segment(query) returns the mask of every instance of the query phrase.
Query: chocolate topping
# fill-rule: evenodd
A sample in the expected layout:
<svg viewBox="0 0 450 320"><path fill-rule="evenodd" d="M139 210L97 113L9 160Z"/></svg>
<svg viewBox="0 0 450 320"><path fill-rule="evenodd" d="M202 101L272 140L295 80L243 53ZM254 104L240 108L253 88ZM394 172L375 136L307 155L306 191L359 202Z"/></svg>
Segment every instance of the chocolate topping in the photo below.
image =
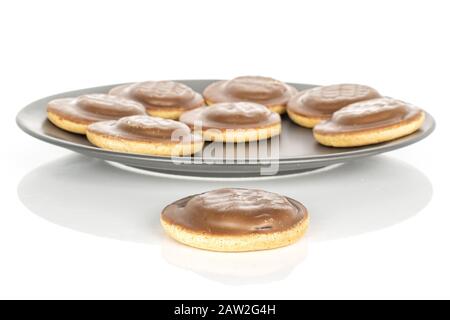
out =
<svg viewBox="0 0 450 320"><path fill-rule="evenodd" d="M88 130L96 133L125 139L134 140L155 142L156 141L172 142L177 143L181 141L186 142L201 141L201 137L192 134L190 128L186 125L177 121L148 116L144 115L145 116L134 116L122 118L116 121L97 122L89 126Z"/></svg>
<svg viewBox="0 0 450 320"><path fill-rule="evenodd" d="M296 92L296 89L280 81L268 77L250 76L245 76L243 77L239 77L226 81L220 81L213 83L206 88L203 93L206 100L212 103L228 102L249 101L256 102L268 106L281 105L285 105L293 94Z"/></svg>
<svg viewBox="0 0 450 320"><path fill-rule="evenodd" d="M153 117L140 116L142 117L129 117L118 120L117 124L122 130L140 134L154 137L163 138L171 138L172 133L177 130L179 133L189 134L190 130L188 126L179 122Z"/></svg>
<svg viewBox="0 0 450 320"><path fill-rule="evenodd" d="M124 96L138 101L142 103L149 109L165 108L190 109L205 105L202 96L198 93L194 91L189 87L181 83L170 81L149 81L145 82L119 86L110 90L110 94Z"/></svg>
<svg viewBox="0 0 450 320"><path fill-rule="evenodd" d="M353 103L382 97L375 89L367 86L354 84L339 84L337 85L333 85L313 88L299 92L292 97L288 103L287 107L289 111L298 114L311 117L315 117L323 119L329 119L334 112L344 107Z"/></svg>
<svg viewBox="0 0 450 320"><path fill-rule="evenodd" d="M162 213L162 219L167 222L195 232L217 235L240 235L270 233L288 230L307 217L307 210L303 205L296 201L273 193L260 190L242 189L219 189L179 200L165 208Z"/></svg>
<svg viewBox="0 0 450 320"><path fill-rule="evenodd" d="M193 128L196 123L201 124L203 128L232 129L260 128L270 126L281 122L279 114L271 111L263 105L249 102L237 102L233 103L224 103L214 104L208 107L203 107L181 114L180 121Z"/></svg>
<svg viewBox="0 0 450 320"><path fill-rule="evenodd" d="M251 77L238 77L230 81L226 85L227 89L230 94L242 99L253 100L251 99L262 100L269 99L282 96L287 90L287 87L281 82L274 79L263 77L258 77L255 76Z"/></svg>
<svg viewBox="0 0 450 320"><path fill-rule="evenodd" d="M106 94L89 94L74 98L69 98L57 99L49 102L48 107L48 111L59 115L72 121L89 124L94 122L119 119L119 118L134 115L141 115L146 114L144 106L138 102L121 97L114 96Z"/></svg>
<svg viewBox="0 0 450 320"><path fill-rule="evenodd" d="M330 120L317 124L313 131L324 134L328 133L355 132L386 127L410 121L419 117L423 113L420 109L412 105L396 99L388 98L379 98L355 103L336 111L333 115Z"/></svg>

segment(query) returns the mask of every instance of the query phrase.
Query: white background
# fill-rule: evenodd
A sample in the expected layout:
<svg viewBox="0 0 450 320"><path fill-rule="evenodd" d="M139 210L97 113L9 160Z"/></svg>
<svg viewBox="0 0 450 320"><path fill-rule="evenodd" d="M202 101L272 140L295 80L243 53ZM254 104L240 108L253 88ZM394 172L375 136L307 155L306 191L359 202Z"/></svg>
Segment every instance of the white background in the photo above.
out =
<svg viewBox="0 0 450 320"><path fill-rule="evenodd" d="M448 144L450 49L449 45L450 15L448 1L146 1L19 1L0 1L0 81L2 146L1 151L0 276L0 298L373 298L450 298L450 232ZM286 81L320 84L353 82L371 85L386 95L402 98L426 109L438 120L438 127L431 137L408 148L315 175L263 182L190 182L130 174L29 137L15 126L15 115L27 103L47 95L75 89L131 81L158 79L225 78L248 74L269 76ZM293 247L254 254L213 254L177 245L166 238L158 226L158 215L166 204L184 195L220 186L252 186L283 193L304 202L311 210L312 224L308 237Z"/></svg>

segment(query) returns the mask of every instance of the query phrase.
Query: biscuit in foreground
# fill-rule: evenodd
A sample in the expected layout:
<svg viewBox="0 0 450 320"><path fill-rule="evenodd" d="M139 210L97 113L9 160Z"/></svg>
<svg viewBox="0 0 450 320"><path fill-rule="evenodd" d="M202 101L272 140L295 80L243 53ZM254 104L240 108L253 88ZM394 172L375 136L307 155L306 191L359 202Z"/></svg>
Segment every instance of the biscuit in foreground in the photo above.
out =
<svg viewBox="0 0 450 320"><path fill-rule="evenodd" d="M167 234L177 241L190 246L211 251L234 252L252 251L272 249L289 245L299 240L306 232L309 222L308 212L302 204L292 199L266 191L247 189L219 189L179 200L165 208L161 215L161 223Z"/></svg>

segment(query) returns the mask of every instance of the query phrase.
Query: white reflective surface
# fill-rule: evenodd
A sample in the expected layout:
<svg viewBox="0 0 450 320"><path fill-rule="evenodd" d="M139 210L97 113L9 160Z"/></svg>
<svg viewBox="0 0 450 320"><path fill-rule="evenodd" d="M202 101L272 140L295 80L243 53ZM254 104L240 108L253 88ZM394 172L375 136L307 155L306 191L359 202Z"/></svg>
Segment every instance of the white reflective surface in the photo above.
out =
<svg viewBox="0 0 450 320"><path fill-rule="evenodd" d="M69 155L43 165L28 173L19 184L18 191L20 199L26 207L39 216L62 226L103 237L108 237L126 241L141 242L161 246L162 255L170 264L190 270L218 281L233 284L242 284L282 279L306 257L306 249L308 242L333 240L370 232L393 225L413 216L426 206L432 195L431 183L420 171L401 161L382 156L349 163L325 170L265 181L192 181L145 175L116 168L100 160L91 159L78 155ZM261 252L243 253L214 253L186 247L167 238L160 227L159 214L165 206L182 197L222 187L261 188L288 196L303 202L310 212L311 226L306 238L291 247Z"/></svg>

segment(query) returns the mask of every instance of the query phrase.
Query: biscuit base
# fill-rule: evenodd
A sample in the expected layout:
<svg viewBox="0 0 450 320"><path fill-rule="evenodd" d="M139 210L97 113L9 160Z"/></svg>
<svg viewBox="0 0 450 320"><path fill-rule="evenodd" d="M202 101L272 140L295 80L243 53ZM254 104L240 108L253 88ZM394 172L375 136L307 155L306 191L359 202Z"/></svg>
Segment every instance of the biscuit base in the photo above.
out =
<svg viewBox="0 0 450 320"><path fill-rule="evenodd" d="M161 223L166 233L175 240L186 245L197 248L211 251L230 252L235 252L256 251L272 249L286 246L294 243L300 239L305 233L309 225L309 218L308 216L291 228L287 230L278 232L257 234L223 236L197 232L186 229L177 225L166 222L161 217Z"/></svg>
<svg viewBox="0 0 450 320"><path fill-rule="evenodd" d="M148 115L155 117L163 118L165 119L178 120L182 113L192 109L183 109L178 109L167 110L161 109L147 109L146 111Z"/></svg>
<svg viewBox="0 0 450 320"><path fill-rule="evenodd" d="M393 140L410 134L420 129L425 119L425 114L422 112L420 116L415 119L404 124L399 124L380 129L373 129L356 132L338 133L329 133L325 134L314 131L314 136L317 141L323 145L334 147L355 147L369 145Z"/></svg>
<svg viewBox="0 0 450 320"><path fill-rule="evenodd" d="M303 127L308 128L312 128L319 123L325 120L327 120L326 119L315 117L309 117L297 114L293 112L288 109L287 113L290 119L295 123Z"/></svg>
<svg viewBox="0 0 450 320"><path fill-rule="evenodd" d="M76 122L66 119L57 114L50 111L47 112L47 117L49 121L59 128L72 133L81 134L86 134L86 131L89 124Z"/></svg>
<svg viewBox="0 0 450 320"><path fill-rule="evenodd" d="M280 114L280 115L286 113L286 106L282 105L275 105L271 106L267 106L267 108L268 108L273 112Z"/></svg>
<svg viewBox="0 0 450 320"><path fill-rule="evenodd" d="M284 114L286 111L286 106L284 105L275 105L271 106L266 106L268 109L279 114ZM214 102L206 100L205 101L207 105L210 105L215 104L219 102Z"/></svg>
<svg viewBox="0 0 450 320"><path fill-rule="evenodd" d="M136 141L98 134L88 130L87 133L87 139L94 145L103 149L119 152L160 156L184 156L191 155L203 149L203 141L188 144L174 143L150 142Z"/></svg>
<svg viewBox="0 0 450 320"><path fill-rule="evenodd" d="M226 130L212 129L206 129L202 131L202 136L205 141L227 142L234 143L240 143L254 141L265 140L278 135L281 133L281 124L276 124L276 125L263 128L249 129L230 129Z"/></svg>

